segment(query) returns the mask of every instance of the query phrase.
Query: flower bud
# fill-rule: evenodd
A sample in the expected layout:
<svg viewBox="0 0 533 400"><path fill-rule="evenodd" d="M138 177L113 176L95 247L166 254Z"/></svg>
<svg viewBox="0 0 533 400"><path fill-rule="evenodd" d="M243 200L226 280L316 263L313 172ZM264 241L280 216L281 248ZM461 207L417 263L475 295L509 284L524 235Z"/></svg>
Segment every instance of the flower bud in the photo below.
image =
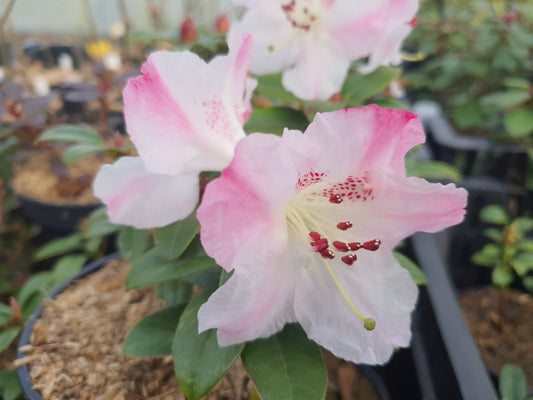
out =
<svg viewBox="0 0 533 400"><path fill-rule="evenodd" d="M183 22L180 28L180 43L184 43L193 42L197 40L198 34L196 26L194 22L189 15Z"/></svg>
<svg viewBox="0 0 533 400"><path fill-rule="evenodd" d="M226 14L222 14L217 17L215 24L216 31L221 34L225 34L228 32L230 27L230 23L227 15Z"/></svg>

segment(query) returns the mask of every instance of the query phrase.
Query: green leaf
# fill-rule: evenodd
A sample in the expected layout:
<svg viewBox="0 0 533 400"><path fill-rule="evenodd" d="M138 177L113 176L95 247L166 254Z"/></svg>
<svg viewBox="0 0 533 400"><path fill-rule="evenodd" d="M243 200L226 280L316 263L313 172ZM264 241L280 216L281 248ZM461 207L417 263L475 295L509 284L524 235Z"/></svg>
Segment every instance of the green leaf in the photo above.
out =
<svg viewBox="0 0 533 400"><path fill-rule="evenodd" d="M89 228L84 234L85 238L90 238L103 237L111 234L116 232L120 227L110 222L107 216L105 206L97 209L91 213L88 219Z"/></svg>
<svg viewBox="0 0 533 400"><path fill-rule="evenodd" d="M148 231L136 229L128 226L120 227L117 242L119 250L123 259L128 260L137 260L145 251L149 244L149 238Z"/></svg>
<svg viewBox="0 0 533 400"><path fill-rule="evenodd" d="M498 205L490 205L483 208L480 213L479 217L481 221L498 225L506 225L509 221L507 214L504 208Z"/></svg>
<svg viewBox="0 0 533 400"><path fill-rule="evenodd" d="M65 256L59 259L54 265L52 272L52 285L55 286L62 283L68 279L72 277L80 271L87 260L86 256L82 254L72 255Z"/></svg>
<svg viewBox="0 0 533 400"><path fill-rule="evenodd" d="M518 217L513 220L511 224L512 226L516 227L521 234L526 234L533 229L533 219L529 217Z"/></svg>
<svg viewBox="0 0 533 400"><path fill-rule="evenodd" d="M483 231L484 235L490 239L497 243L501 243L503 239L503 231L497 228L488 228Z"/></svg>
<svg viewBox="0 0 533 400"><path fill-rule="evenodd" d="M318 345L307 338L306 334L299 325L289 324L281 333L266 339L259 339L247 344L242 355L242 360L247 371L254 382L263 400L320 400L324 399L327 383L327 371Z"/></svg>
<svg viewBox="0 0 533 400"><path fill-rule="evenodd" d="M105 151L110 150L110 148L102 145L86 144L77 144L79 145L74 145L68 148L64 153L62 158L65 164L68 164L78 160L88 155Z"/></svg>
<svg viewBox="0 0 533 400"><path fill-rule="evenodd" d="M50 271L45 271L33 275L24 285L21 289L17 297L18 302L21 306L23 315L27 316L33 312L36 307L44 297L51 289L53 285L52 272Z"/></svg>
<svg viewBox="0 0 533 400"><path fill-rule="evenodd" d="M461 178L461 174L458 168L450 164L439 161L421 161L410 157L405 159L405 164L408 176L414 176L427 179L445 179L455 181L459 181Z"/></svg>
<svg viewBox="0 0 533 400"><path fill-rule="evenodd" d="M499 383L499 389L502 400L523 400L526 398L528 389L526 382L525 374L519 366L512 364L505 364L500 372Z"/></svg>
<svg viewBox="0 0 533 400"><path fill-rule="evenodd" d="M129 333L124 342L123 349L123 353L136 357L142 357L163 356L172 354L172 344L175 332L181 315L186 306L186 302L181 304L173 305L149 315L140 320Z"/></svg>
<svg viewBox="0 0 533 400"><path fill-rule="evenodd" d="M362 105L365 100L382 91L390 85L390 83L400 75L401 69L393 67L382 66L370 73L365 75L356 71L347 78L341 90L342 98L346 101L346 105L355 106Z"/></svg>
<svg viewBox="0 0 533 400"><path fill-rule="evenodd" d="M154 285L154 291L157 297L165 301L168 306L175 305L191 300L193 285L187 281L179 280L172 280L174 281L165 282L160 284Z"/></svg>
<svg viewBox="0 0 533 400"><path fill-rule="evenodd" d="M78 249L82 241L83 237L82 233L74 233L74 234L64 237L52 240L46 243L37 250L35 254L35 261L39 261L68 252Z"/></svg>
<svg viewBox="0 0 533 400"><path fill-rule="evenodd" d="M530 292L533 293L533 276L528 276L524 278L523 277L522 282L523 286Z"/></svg>
<svg viewBox="0 0 533 400"><path fill-rule="evenodd" d="M496 107L501 110L503 110L517 106L529 100L530 98L529 91L527 90L514 89L504 91L496 92L483 96L480 100L482 105L492 106Z"/></svg>
<svg viewBox="0 0 533 400"><path fill-rule="evenodd" d="M0 303L0 328L3 324L4 325L10 321L13 311L11 307L7 305Z"/></svg>
<svg viewBox="0 0 533 400"><path fill-rule="evenodd" d="M16 370L0 370L0 394L4 400L16 400L21 398L22 394L22 389L19 382L18 375Z"/></svg>
<svg viewBox="0 0 533 400"><path fill-rule="evenodd" d="M425 275L421 269L409 258L401 253L396 251L393 252L395 257L400 264L400 266L406 269L410 274L414 282L418 285L425 285L427 282Z"/></svg>
<svg viewBox="0 0 533 400"><path fill-rule="evenodd" d="M21 330L21 327L14 327L12 328L11 328L0 331L0 353L9 347L12 342L14 341Z"/></svg>
<svg viewBox="0 0 533 400"><path fill-rule="evenodd" d="M505 128L509 135L515 138L521 138L526 137L533 132L533 111L527 109L521 108L514 111L504 116L504 124Z"/></svg>
<svg viewBox="0 0 533 400"><path fill-rule="evenodd" d="M513 280L513 276L512 272L503 267L497 267L492 270L492 280L493 284L502 287L507 287L511 284Z"/></svg>
<svg viewBox="0 0 533 400"><path fill-rule="evenodd" d="M44 141L72 142L82 144L101 145L103 144L103 140L99 133L87 126L79 125L59 125L51 129L46 130L38 136L37 142Z"/></svg>
<svg viewBox="0 0 533 400"><path fill-rule="evenodd" d="M513 88L522 89L522 91L528 91L530 87L530 83L528 79L519 77L506 77L508 78L504 78L503 82L505 86L511 87Z"/></svg>
<svg viewBox="0 0 533 400"><path fill-rule="evenodd" d="M475 99L464 104L458 104L453 107L452 112L453 119L458 128L463 129L469 128L474 126L478 124L483 121L482 107Z"/></svg>
<svg viewBox="0 0 533 400"><path fill-rule="evenodd" d="M183 312L174 337L173 346L173 357L176 376L185 395L190 400L196 400L210 391L238 358L244 346L238 345L219 347L217 342L216 331L212 329L199 334L197 314L200 307L208 298L213 290L206 290L193 298Z"/></svg>
<svg viewBox="0 0 533 400"><path fill-rule="evenodd" d="M533 240L522 240L517 243L516 244L515 246L518 251L533 252Z"/></svg>
<svg viewBox="0 0 533 400"><path fill-rule="evenodd" d="M170 263L165 260L156 250L152 249L139 258L133 265L131 270L126 280L126 290L156 284L187 277L201 273L212 268L218 268L214 260L206 256L201 256L181 259Z"/></svg>
<svg viewBox="0 0 533 400"><path fill-rule="evenodd" d="M256 77L258 84L255 93L255 97L265 97L273 101L277 104L280 102L286 104L300 104L302 101L284 88L281 83L281 74L275 74L271 75L265 75Z"/></svg>
<svg viewBox="0 0 533 400"><path fill-rule="evenodd" d="M472 258L472 262L478 265L488 267L493 267L499 263L501 259L502 255L502 249L497 245L493 243L488 243L490 244L485 245L481 250L473 254Z"/></svg>
<svg viewBox="0 0 533 400"><path fill-rule="evenodd" d="M199 228L199 224L196 218L195 211L185 219L155 230L155 240L156 248L160 255L170 261L178 258L189 245L194 238Z"/></svg>
<svg viewBox="0 0 533 400"><path fill-rule="evenodd" d="M533 270L533 253L520 253L512 259L512 265L518 276L523 277L530 271Z"/></svg>
<svg viewBox="0 0 533 400"><path fill-rule="evenodd" d="M244 128L247 133L260 132L281 135L286 127L290 129L296 129L303 132L308 127L309 121L303 112L287 107L271 107L267 108L256 108L252 111L251 115Z"/></svg>

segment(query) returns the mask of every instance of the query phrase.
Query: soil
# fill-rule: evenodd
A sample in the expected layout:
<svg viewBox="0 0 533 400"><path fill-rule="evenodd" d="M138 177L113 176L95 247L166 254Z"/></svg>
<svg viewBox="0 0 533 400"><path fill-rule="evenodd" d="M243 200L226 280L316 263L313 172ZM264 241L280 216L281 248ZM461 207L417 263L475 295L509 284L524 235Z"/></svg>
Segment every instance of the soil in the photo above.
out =
<svg viewBox="0 0 533 400"><path fill-rule="evenodd" d="M98 204L99 200L92 193L92 180L102 164L111 162L110 158L101 154L88 155L68 165L62 163L60 150L41 149L43 150L22 155L23 160L15 165L12 182L13 187L16 192L41 201L58 205L75 204L79 205Z"/></svg>
<svg viewBox="0 0 533 400"><path fill-rule="evenodd" d="M533 318L533 297L526 293L510 289L500 293L500 289L495 287L486 287L467 291L460 296L460 302L466 319L483 360L489 369L495 372L499 372L505 363L513 363L519 365L524 371L528 382L533 383ZM500 295L503 300L500 304Z"/></svg>
<svg viewBox="0 0 533 400"><path fill-rule="evenodd" d="M27 355L24 359L17 360L17 365L28 364L34 388L40 392L44 400L74 399L123 400L154 399L163 400L186 400L175 378L171 356L135 358L122 354L122 344L126 335L141 318L164 307L164 302L156 297L150 287L125 292L125 279L130 268L126 262L112 261L100 270L76 282L52 300L45 301L42 315L35 325L29 344L23 348ZM379 396L369 380L356 370L355 366L324 353L329 378L326 400L378 400ZM253 388L253 384L239 360L203 400L249 400L258 398Z"/></svg>

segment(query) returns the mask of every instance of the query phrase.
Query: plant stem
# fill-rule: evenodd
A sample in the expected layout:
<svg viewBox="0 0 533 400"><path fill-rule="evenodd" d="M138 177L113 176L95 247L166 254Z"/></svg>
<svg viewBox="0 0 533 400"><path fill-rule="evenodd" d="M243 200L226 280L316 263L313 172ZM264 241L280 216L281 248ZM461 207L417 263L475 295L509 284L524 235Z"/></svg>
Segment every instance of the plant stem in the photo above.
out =
<svg viewBox="0 0 533 400"><path fill-rule="evenodd" d="M5 70L6 80L9 78L11 74L9 56L6 50L5 36L4 31L5 25L13 7L15 0L10 0L4 12L4 13L0 19L0 60Z"/></svg>

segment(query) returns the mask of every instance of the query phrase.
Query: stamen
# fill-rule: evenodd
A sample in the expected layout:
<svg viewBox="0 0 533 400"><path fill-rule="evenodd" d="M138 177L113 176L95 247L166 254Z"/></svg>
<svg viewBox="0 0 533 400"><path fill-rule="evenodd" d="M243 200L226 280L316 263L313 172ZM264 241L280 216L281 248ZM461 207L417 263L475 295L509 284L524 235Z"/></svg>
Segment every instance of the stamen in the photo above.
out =
<svg viewBox="0 0 533 400"><path fill-rule="evenodd" d="M342 257L341 259L344 263L348 265L352 265L357 259L357 255L354 253Z"/></svg>
<svg viewBox="0 0 533 400"><path fill-rule="evenodd" d="M326 248L322 250L321 249L320 254L321 254L323 258L332 259L336 256L335 255L330 249Z"/></svg>
<svg viewBox="0 0 533 400"><path fill-rule="evenodd" d="M321 235L317 232L313 232L315 231L311 232L310 231L309 235L313 241L317 241L317 240L321 239Z"/></svg>
<svg viewBox="0 0 533 400"><path fill-rule="evenodd" d="M333 244L334 247L338 250L344 252L350 251L351 249L349 245L343 242L338 241L334 241Z"/></svg>
<svg viewBox="0 0 533 400"><path fill-rule="evenodd" d="M348 245L351 251L355 251L363 247L363 244L359 242L349 242Z"/></svg>
<svg viewBox="0 0 533 400"><path fill-rule="evenodd" d="M336 204L338 204L342 202L343 200L341 196L342 195L336 194L332 194L329 198L329 202Z"/></svg>
<svg viewBox="0 0 533 400"><path fill-rule="evenodd" d="M376 323L374 319L365 317L357 308L350 299L334 273L328 262L324 259L323 261L329 273L336 285L344 299L348 304L357 317L363 322L365 329L370 330L374 330Z"/></svg>
<svg viewBox="0 0 533 400"><path fill-rule="evenodd" d="M380 239L376 239L374 240L365 242L362 246L365 249L370 251L374 251L378 250L381 244L381 240Z"/></svg>
<svg viewBox="0 0 533 400"><path fill-rule="evenodd" d="M344 231L352 227L353 226L351 222L347 221L345 222L341 222L336 225L337 228Z"/></svg>
<svg viewBox="0 0 533 400"><path fill-rule="evenodd" d="M328 241L326 238L322 238L316 241L312 242L311 243L312 249L317 252L321 252L326 249L328 249L329 245Z"/></svg>

